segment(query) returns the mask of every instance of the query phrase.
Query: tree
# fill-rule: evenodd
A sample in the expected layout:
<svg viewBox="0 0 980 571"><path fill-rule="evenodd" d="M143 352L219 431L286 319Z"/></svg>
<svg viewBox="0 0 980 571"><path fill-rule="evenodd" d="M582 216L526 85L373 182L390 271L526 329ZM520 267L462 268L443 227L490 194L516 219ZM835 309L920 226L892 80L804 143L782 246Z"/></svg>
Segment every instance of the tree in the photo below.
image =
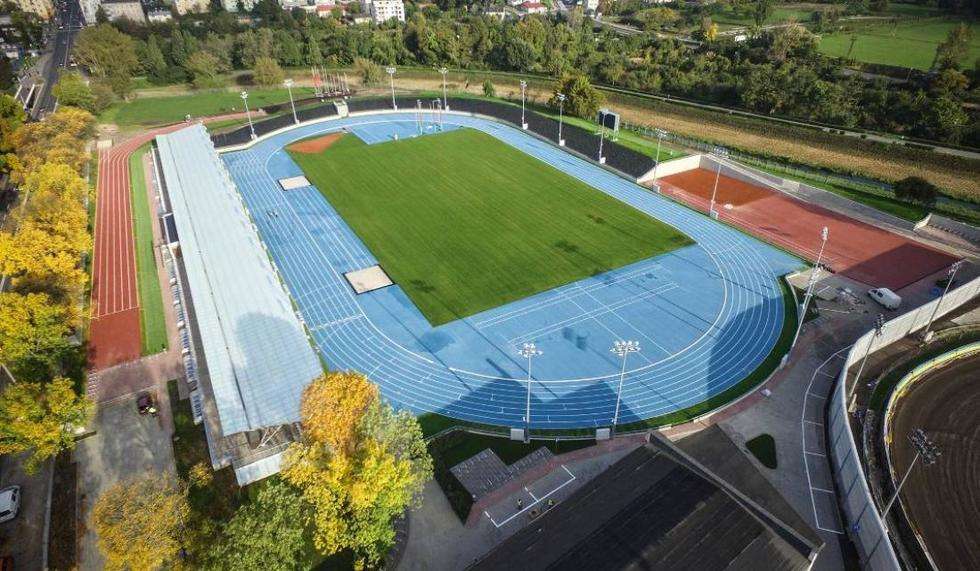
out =
<svg viewBox="0 0 980 571"><path fill-rule="evenodd" d="M6 172L9 168L8 155L14 152L13 134L19 129L24 122L26 115L20 102L7 94L0 94L0 172Z"/></svg>
<svg viewBox="0 0 980 571"><path fill-rule="evenodd" d="M935 59L934 68L942 69L951 68L958 68L963 59L965 58L969 51L972 40L972 30L966 23L961 23L948 32L947 36L937 47Z"/></svg>
<svg viewBox="0 0 980 571"><path fill-rule="evenodd" d="M96 101L91 89L87 83L78 72L68 72L61 75L58 82L53 89L53 93L57 100L59 105L77 107L90 112L96 112Z"/></svg>
<svg viewBox="0 0 980 571"><path fill-rule="evenodd" d="M43 121L27 123L16 130L11 137L12 146L16 149L15 155L8 158L12 170L11 174L14 182L22 183L28 174L36 170L44 163L62 163L71 167L79 174L91 158L86 151L84 141L93 135L94 117L86 111L71 107L64 107L51 114Z"/></svg>
<svg viewBox="0 0 980 571"><path fill-rule="evenodd" d="M759 27L763 26L770 17L772 13L772 0L757 0L753 14L753 20L756 26Z"/></svg>
<svg viewBox="0 0 980 571"><path fill-rule="evenodd" d="M384 73L381 66L368 59L367 58L355 58L353 65L355 73L361 77L361 84L367 86L379 84L382 80Z"/></svg>
<svg viewBox="0 0 980 571"><path fill-rule="evenodd" d="M556 94L561 93L565 94L567 98L564 104L565 113L593 120L604 100L603 95L593 87L586 76L579 74L568 74L561 79L549 103L553 107L557 108L558 104Z"/></svg>
<svg viewBox="0 0 980 571"><path fill-rule="evenodd" d="M408 507L419 502L422 486L432 476L432 466L417 419L407 411L396 412L381 400L376 386L359 373L329 373L314 381L304 392L301 403L301 419L304 431L304 441L291 445L287 452L282 473L286 482L298 488L303 498L311 507L314 545L323 553L331 554L348 548L356 553L360 564L377 565L394 539L393 521Z"/></svg>
<svg viewBox="0 0 980 571"><path fill-rule="evenodd" d="M139 67L139 61L133 39L109 24L100 24L82 30L78 35L73 51L76 60L87 68L95 77L107 79L117 95L125 96L131 88L133 76Z"/></svg>
<svg viewBox="0 0 980 571"><path fill-rule="evenodd" d="M74 447L75 430L85 425L91 416L94 407L88 399L76 393L71 380L58 376L48 383L22 382L9 384L0 395L0 454L31 452L24 468L32 474L42 462L60 452Z"/></svg>
<svg viewBox="0 0 980 571"><path fill-rule="evenodd" d="M494 85L491 80L487 79L483 83L483 95L489 98L496 97L496 91Z"/></svg>
<svg viewBox="0 0 980 571"><path fill-rule="evenodd" d="M185 67L192 80L192 82L195 88L202 89L218 87L220 84L218 77L220 73L220 63L217 57L208 52L202 51L197 51L190 55L187 60Z"/></svg>
<svg viewBox="0 0 980 571"><path fill-rule="evenodd" d="M272 480L263 484L254 500L240 508L224 528L219 541L207 554L208 561L213 568L240 571L265 571L270 569L295 568L308 568L311 564L306 548L309 540L308 533L309 507L295 488L280 480Z"/></svg>
<svg viewBox="0 0 980 571"><path fill-rule="evenodd" d="M151 81L158 83L164 83L168 77L168 67L162 50L160 46L160 40L155 34L151 34L140 51L139 57L141 66L144 69Z"/></svg>
<svg viewBox="0 0 980 571"><path fill-rule="evenodd" d="M97 499L93 509L92 520L100 548L106 559L106 568L124 570L156 569L173 560L179 551L182 525L188 518L190 511L185 492L173 479L165 475L152 473L113 485Z"/></svg>
<svg viewBox="0 0 980 571"><path fill-rule="evenodd" d="M65 305L53 303L47 294L39 293L22 294L14 292L2 292L0 296L0 362L4 363L19 376L37 368L51 369L69 349L67 335L71 332L69 311Z"/></svg>
<svg viewBox="0 0 980 571"><path fill-rule="evenodd" d="M285 78L284 72L275 59L267 56L257 58L253 72L253 79L255 83L261 86L266 87L280 86L283 82Z"/></svg>
<svg viewBox="0 0 980 571"><path fill-rule="evenodd" d="M916 176L909 176L895 183L893 190L897 198L926 205L933 205L939 194L939 190L935 185L920 177Z"/></svg>

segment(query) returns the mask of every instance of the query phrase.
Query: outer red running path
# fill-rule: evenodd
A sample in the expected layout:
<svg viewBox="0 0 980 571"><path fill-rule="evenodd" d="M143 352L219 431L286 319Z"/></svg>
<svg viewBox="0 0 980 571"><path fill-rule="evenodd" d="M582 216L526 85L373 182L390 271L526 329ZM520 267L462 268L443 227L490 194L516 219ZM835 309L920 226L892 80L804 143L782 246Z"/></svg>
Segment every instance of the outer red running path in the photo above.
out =
<svg viewBox="0 0 980 571"><path fill-rule="evenodd" d="M134 151L157 135L185 126L178 124L137 136L107 150L100 151L99 158L92 272L91 319L89 342L89 367L95 371L141 357L141 337L130 182L129 157Z"/></svg>
<svg viewBox="0 0 980 571"><path fill-rule="evenodd" d="M717 188L716 205L720 220L733 224L766 241L814 261L820 246L820 227L829 227L829 237L822 261L832 270L872 287L887 287L896 291L952 264L957 258L891 232L819 206L804 202L783 193L722 175ZM707 212L717 173L703 169L694 169L660 179L662 192Z"/></svg>

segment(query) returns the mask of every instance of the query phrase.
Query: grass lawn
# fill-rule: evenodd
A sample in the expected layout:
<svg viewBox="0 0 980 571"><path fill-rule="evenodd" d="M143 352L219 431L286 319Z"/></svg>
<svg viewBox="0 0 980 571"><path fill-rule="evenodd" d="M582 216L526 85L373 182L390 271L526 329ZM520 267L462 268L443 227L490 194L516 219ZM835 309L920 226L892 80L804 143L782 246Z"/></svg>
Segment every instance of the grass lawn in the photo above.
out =
<svg viewBox="0 0 980 571"><path fill-rule="evenodd" d="M155 262L152 226L154 219L148 197L142 158L149 149L148 144L141 147L129 157L136 262L140 312L141 336L141 351L144 356L167 350L168 343L163 310L163 301Z"/></svg>
<svg viewBox="0 0 980 571"><path fill-rule="evenodd" d="M949 19L938 19L925 21L911 21L895 23L886 23L879 26L870 26L857 32L845 32L823 36L819 43L819 50L828 55L836 57L845 57L850 50L850 58L858 61L928 70L932 65L938 44L945 39L948 32L961 22ZM969 51L964 61L969 66L980 57L980 25L970 23L973 36ZM852 51L850 49L852 36L857 38Z"/></svg>
<svg viewBox="0 0 980 571"><path fill-rule="evenodd" d="M116 103L98 116L101 123L113 123L122 126L166 124L184 120L186 115L196 118L213 115L244 111L243 103L239 95L239 91L219 90L208 90L184 95L136 98L131 101ZM288 102L288 92L284 89L249 89L249 107L252 111L266 105ZM299 99L313 94L311 88L296 88L293 92L294 98Z"/></svg>
<svg viewBox="0 0 980 571"><path fill-rule="evenodd" d="M662 223L484 133L466 128L441 134L368 146L348 135L321 154L290 153L292 157L371 250L394 281L403 288L430 323L438 325L693 243L689 238Z"/></svg>
<svg viewBox="0 0 980 571"><path fill-rule="evenodd" d="M775 442L773 437L769 434L762 434L746 442L747 449L766 467L770 469L776 469L778 465Z"/></svg>

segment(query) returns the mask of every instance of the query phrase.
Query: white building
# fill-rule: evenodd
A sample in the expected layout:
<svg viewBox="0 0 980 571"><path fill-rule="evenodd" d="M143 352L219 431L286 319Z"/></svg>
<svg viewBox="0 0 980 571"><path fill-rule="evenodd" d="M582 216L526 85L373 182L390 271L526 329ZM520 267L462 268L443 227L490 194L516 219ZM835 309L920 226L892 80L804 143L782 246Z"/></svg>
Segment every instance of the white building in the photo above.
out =
<svg viewBox="0 0 980 571"><path fill-rule="evenodd" d="M400 22L405 22L405 13L403 0L362 0L362 11L370 16L374 23L379 24L395 19Z"/></svg>
<svg viewBox="0 0 980 571"><path fill-rule="evenodd" d="M520 8L520 12L526 15L539 14L546 14L548 10L546 6L540 2L526 1L521 4Z"/></svg>
<svg viewBox="0 0 980 571"><path fill-rule="evenodd" d="M171 21L173 19L171 11L165 8L155 8L147 11L147 18L150 23L159 23Z"/></svg>
<svg viewBox="0 0 980 571"><path fill-rule="evenodd" d="M111 21L116 21L122 19L127 19L134 22L141 23L146 21L145 13L139 0L104 0L101 5L107 17Z"/></svg>
<svg viewBox="0 0 980 571"><path fill-rule="evenodd" d="M208 11L210 4L210 0L173 0L173 6L177 9L178 14L183 15L189 13L202 13Z"/></svg>
<svg viewBox="0 0 980 571"><path fill-rule="evenodd" d="M238 10L239 0L220 0L224 9L230 12L237 12ZM257 0L242 0L242 3L246 11L250 11L255 5ZM208 11L210 2L205 1L203 4L204 8L200 10L196 10L199 12Z"/></svg>
<svg viewBox="0 0 980 571"><path fill-rule="evenodd" d="M99 7L101 6L102 0L79 0L80 7L83 19L86 24L92 25L96 23L96 15Z"/></svg>

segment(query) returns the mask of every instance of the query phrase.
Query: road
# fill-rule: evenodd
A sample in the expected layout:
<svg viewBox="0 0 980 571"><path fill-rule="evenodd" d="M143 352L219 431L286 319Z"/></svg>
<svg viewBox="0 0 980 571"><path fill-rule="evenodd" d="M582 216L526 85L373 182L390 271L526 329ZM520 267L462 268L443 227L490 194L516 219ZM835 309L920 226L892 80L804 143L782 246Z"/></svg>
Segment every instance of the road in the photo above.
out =
<svg viewBox="0 0 980 571"><path fill-rule="evenodd" d="M42 73L43 84L40 88L40 92L30 113L33 118L38 119L55 110L57 102L52 91L53 86L57 83L61 71L69 67L71 49L76 33L84 26L78 0L66 0L59 4L58 12L53 22L57 29L52 39Z"/></svg>

